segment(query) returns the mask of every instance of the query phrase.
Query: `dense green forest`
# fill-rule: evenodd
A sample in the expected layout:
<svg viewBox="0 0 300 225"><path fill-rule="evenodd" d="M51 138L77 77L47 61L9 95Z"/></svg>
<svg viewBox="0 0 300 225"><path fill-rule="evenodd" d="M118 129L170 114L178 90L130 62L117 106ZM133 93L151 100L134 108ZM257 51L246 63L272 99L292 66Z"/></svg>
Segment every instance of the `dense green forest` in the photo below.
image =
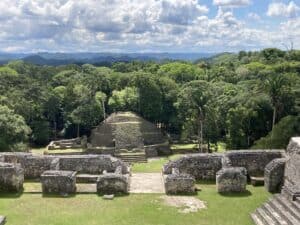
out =
<svg viewBox="0 0 300 225"><path fill-rule="evenodd" d="M209 146L220 141L226 142L228 149L262 148L284 148L290 137L300 133L300 50L283 51L276 49L266 49L259 52L248 52L242 51L237 54L221 54L209 59L196 61L195 63L180 61L148 62L120 62L112 64L111 67L96 67L92 65L39 66L17 61L12 61L0 68L0 151L15 150L24 150L30 145L45 145L54 139L75 137L79 135L89 135L92 128L100 123L106 115L116 111L134 111L151 121L157 123L170 134L182 140L198 139Z"/></svg>

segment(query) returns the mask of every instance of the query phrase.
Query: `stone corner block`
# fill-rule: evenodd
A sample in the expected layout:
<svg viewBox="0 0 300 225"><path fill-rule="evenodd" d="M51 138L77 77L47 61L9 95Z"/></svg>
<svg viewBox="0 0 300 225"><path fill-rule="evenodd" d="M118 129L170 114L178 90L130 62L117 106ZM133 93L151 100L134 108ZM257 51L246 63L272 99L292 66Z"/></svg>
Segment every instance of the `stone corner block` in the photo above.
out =
<svg viewBox="0 0 300 225"><path fill-rule="evenodd" d="M50 194L48 193L59 194L72 194L76 192L76 172L72 171L63 171L53 170L49 170L44 172L41 176L42 189L43 193Z"/></svg>
<svg viewBox="0 0 300 225"><path fill-rule="evenodd" d="M5 163L1 162L0 163L0 191L9 192L18 192L22 190L23 189L24 175L24 170L22 169L20 164Z"/></svg>
<svg viewBox="0 0 300 225"><path fill-rule="evenodd" d="M243 192L246 191L247 179L247 171L245 168L241 167L228 167L222 169L217 172L216 179L217 191L220 193Z"/></svg>
<svg viewBox="0 0 300 225"><path fill-rule="evenodd" d="M100 194L116 194L120 193L127 194L129 191L129 175L125 175L113 173L108 173L99 176L97 182L97 193Z"/></svg>

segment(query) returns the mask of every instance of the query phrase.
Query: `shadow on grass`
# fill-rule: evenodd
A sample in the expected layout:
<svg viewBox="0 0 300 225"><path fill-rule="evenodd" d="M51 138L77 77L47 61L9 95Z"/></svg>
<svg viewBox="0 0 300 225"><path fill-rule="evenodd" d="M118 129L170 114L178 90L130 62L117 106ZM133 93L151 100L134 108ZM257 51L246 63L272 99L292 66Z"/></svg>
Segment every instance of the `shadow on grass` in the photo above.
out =
<svg viewBox="0 0 300 225"><path fill-rule="evenodd" d="M23 192L6 192L4 193L0 193L0 199L13 199L20 198L23 194Z"/></svg>
<svg viewBox="0 0 300 225"><path fill-rule="evenodd" d="M248 197L252 195L252 193L248 190L244 191L246 192L238 193L232 193L234 192L230 193L220 193L218 194L224 197L233 198Z"/></svg>
<svg viewBox="0 0 300 225"><path fill-rule="evenodd" d="M58 194L60 193L54 194L55 193L51 194L53 193L50 194L42 193L42 197L45 198L72 198L76 197L76 194Z"/></svg>
<svg viewBox="0 0 300 225"><path fill-rule="evenodd" d="M214 180L197 180L196 183L196 185L215 185L216 183L216 181Z"/></svg>

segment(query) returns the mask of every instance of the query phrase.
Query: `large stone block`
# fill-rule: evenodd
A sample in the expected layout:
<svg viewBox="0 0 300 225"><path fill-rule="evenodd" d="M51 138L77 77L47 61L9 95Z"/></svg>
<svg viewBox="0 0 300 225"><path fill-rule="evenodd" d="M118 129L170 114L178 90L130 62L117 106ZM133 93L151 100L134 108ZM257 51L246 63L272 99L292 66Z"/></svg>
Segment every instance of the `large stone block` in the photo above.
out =
<svg viewBox="0 0 300 225"><path fill-rule="evenodd" d="M24 171L19 164L5 163L1 162L0 165L0 191L15 192L21 191L23 187L24 177Z"/></svg>
<svg viewBox="0 0 300 225"><path fill-rule="evenodd" d="M285 181L284 182L284 186L282 190L283 194L285 194L289 199L293 200L297 197L300 197L300 137L292 137L287 148L287 154L288 158L286 162L284 177Z"/></svg>
<svg viewBox="0 0 300 225"><path fill-rule="evenodd" d="M109 194L128 193L129 189L129 175L125 175L114 173L109 173L99 176L99 177L97 181L97 192L100 194Z"/></svg>
<svg viewBox="0 0 300 225"><path fill-rule="evenodd" d="M217 191L220 193L243 192L246 191L247 177L246 175L247 173L246 169L242 167L227 167L229 168L224 168L217 172L216 179Z"/></svg>
<svg viewBox="0 0 300 225"><path fill-rule="evenodd" d="M164 177L165 190L167 194L190 194L195 193L196 190L195 185L195 179L191 176L187 174L182 174L172 173L174 174L166 175Z"/></svg>
<svg viewBox="0 0 300 225"><path fill-rule="evenodd" d="M270 162L265 168L264 179L264 185L267 191L272 192L280 192L281 188L283 184L284 178L284 169L286 161L286 158L281 158L279 159L275 159Z"/></svg>
<svg viewBox="0 0 300 225"><path fill-rule="evenodd" d="M47 194L49 193L60 194L71 194L76 192L76 172L72 171L62 171L48 170L50 171L46 171L41 175L42 191Z"/></svg>

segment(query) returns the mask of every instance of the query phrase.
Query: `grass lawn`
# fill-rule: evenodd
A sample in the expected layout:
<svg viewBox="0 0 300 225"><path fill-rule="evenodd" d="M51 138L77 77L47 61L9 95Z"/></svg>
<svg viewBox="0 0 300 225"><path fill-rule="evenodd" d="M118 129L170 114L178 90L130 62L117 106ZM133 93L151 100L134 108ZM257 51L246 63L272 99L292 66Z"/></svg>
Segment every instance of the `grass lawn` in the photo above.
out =
<svg viewBox="0 0 300 225"><path fill-rule="evenodd" d="M12 194L0 194L0 214L7 215L8 225L80 225L84 224L91 225L249 225L253 224L248 214L265 201L270 195L264 191L264 187L256 187L248 186L249 193L244 194L226 196L218 195L214 184L208 184L200 183L199 186L202 190L195 197L199 198L207 203L208 208L195 213L183 214L178 212L178 209L164 204L160 198L160 194L132 194L128 196L118 197L113 200L104 200L95 194L79 194L73 197L66 198L58 197L44 197L40 194L33 194L25 193L19 196Z"/></svg>
<svg viewBox="0 0 300 225"><path fill-rule="evenodd" d="M169 160L173 160L183 156L184 155L178 154L167 157L163 157L151 159L148 159L148 163L136 163L131 166L131 171L137 173L146 173L157 172L161 172L162 170L162 166L168 162Z"/></svg>

